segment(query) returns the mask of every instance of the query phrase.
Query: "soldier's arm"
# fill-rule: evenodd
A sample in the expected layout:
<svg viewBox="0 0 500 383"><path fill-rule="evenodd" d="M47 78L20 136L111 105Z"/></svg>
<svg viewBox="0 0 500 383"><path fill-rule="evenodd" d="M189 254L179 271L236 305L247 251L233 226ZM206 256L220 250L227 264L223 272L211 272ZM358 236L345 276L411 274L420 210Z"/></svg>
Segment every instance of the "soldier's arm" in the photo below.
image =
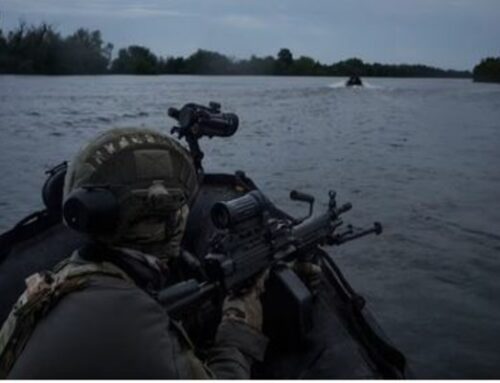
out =
<svg viewBox="0 0 500 383"><path fill-rule="evenodd" d="M244 292L226 297L223 307L222 321L217 332L214 347L211 351L207 363L210 368L218 377L226 379L250 379L251 368L253 361L262 361L267 347L268 340L262 333L262 307L260 296L264 290L264 283L267 273L263 273L256 281L252 287Z"/></svg>
<svg viewBox="0 0 500 383"><path fill-rule="evenodd" d="M207 361L207 365L217 379L250 379L251 367L254 361L262 361L264 357L267 344L267 339L263 334L244 323L239 321L229 320L224 320L219 327L217 333L214 346L210 351Z"/></svg>

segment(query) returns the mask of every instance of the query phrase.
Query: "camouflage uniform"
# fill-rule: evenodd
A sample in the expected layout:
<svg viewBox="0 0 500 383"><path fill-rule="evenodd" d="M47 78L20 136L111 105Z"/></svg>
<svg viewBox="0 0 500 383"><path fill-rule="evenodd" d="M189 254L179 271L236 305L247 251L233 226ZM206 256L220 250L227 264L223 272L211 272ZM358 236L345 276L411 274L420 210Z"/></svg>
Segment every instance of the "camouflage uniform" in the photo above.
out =
<svg viewBox="0 0 500 383"><path fill-rule="evenodd" d="M260 331L262 315L258 296L262 288L250 290L243 299L229 299L212 348L204 364L196 357L193 346L180 325L171 320L154 297L154 293L166 285L165 265L168 258L177 255L188 212L187 204L178 207L167 222L140 215L140 207L128 204L124 193L123 208L115 232L98 238L100 245L77 251L52 273L40 273L27 279L28 288L20 299L0 332L0 376L11 378L75 378L84 379L101 378L141 379L198 378L249 378L252 361L263 359L267 341ZM179 188L186 192L186 201L192 200L196 186L196 176L188 153L174 141L153 131L132 129L122 129L109 132L99 137L77 155L68 172L65 185L65 195L81 185L114 183L126 186L131 189L160 180L164 188Z"/></svg>

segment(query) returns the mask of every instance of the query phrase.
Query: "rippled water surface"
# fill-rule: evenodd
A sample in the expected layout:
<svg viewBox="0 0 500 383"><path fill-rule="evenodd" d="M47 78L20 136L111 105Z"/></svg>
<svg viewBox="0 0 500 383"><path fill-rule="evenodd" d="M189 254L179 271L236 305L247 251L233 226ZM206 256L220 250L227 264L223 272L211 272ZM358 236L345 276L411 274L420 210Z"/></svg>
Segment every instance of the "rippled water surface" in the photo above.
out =
<svg viewBox="0 0 500 383"><path fill-rule="evenodd" d="M40 192L45 170L72 156L79 147L95 134L111 127L140 125L168 132L173 122L166 117L166 108L191 101L206 103L211 100L221 101L224 109L240 114L240 129L233 138L208 140L201 143L206 153L205 167L209 171L232 172L237 169L245 170L276 203L298 215L305 213L306 208L288 201L288 191L293 188L312 193L324 204L329 189L337 189L339 201L351 201L355 206L348 219L360 224L380 220L385 228L384 236L361 240L335 250L338 261L356 289L366 297L372 310L390 337L407 355L417 377L462 378L500 377L500 85L475 84L466 80L445 80L369 79L367 89L345 89L338 78L202 77L125 77L117 76L85 77L28 77L0 76L0 231L6 230L23 216L42 206Z"/></svg>

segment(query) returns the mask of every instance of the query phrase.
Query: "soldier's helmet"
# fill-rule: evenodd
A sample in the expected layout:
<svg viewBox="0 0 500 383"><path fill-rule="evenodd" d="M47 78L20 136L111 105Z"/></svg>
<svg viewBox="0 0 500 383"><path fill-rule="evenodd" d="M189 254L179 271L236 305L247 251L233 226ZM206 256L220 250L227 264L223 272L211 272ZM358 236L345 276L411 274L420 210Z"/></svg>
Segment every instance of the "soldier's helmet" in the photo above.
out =
<svg viewBox="0 0 500 383"><path fill-rule="evenodd" d="M66 174L64 188L64 220L69 226L86 232L98 240L111 245L132 248L162 256L168 257L177 252L184 231L190 204L196 193L198 186L197 176L190 153L176 141L170 137L149 129L123 128L109 130L95 138L79 151L69 166Z"/></svg>

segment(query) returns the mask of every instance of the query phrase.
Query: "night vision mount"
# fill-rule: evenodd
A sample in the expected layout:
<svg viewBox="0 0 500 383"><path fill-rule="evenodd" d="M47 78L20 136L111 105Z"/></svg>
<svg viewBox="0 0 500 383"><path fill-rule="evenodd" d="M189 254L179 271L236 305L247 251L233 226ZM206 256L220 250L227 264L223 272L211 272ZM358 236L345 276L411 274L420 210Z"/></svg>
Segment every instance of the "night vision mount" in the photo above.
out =
<svg viewBox="0 0 500 383"><path fill-rule="evenodd" d="M172 128L170 133L177 134L179 139L185 138L188 144L193 157L195 166L198 171L202 172L202 160L204 155L199 146L198 140L203 137L231 137L236 131L239 124L239 120L237 115L233 113L222 113L220 104L216 102L210 102L208 106L192 103L185 104L181 109L171 108L168 109L168 115L176 120L179 125Z"/></svg>

